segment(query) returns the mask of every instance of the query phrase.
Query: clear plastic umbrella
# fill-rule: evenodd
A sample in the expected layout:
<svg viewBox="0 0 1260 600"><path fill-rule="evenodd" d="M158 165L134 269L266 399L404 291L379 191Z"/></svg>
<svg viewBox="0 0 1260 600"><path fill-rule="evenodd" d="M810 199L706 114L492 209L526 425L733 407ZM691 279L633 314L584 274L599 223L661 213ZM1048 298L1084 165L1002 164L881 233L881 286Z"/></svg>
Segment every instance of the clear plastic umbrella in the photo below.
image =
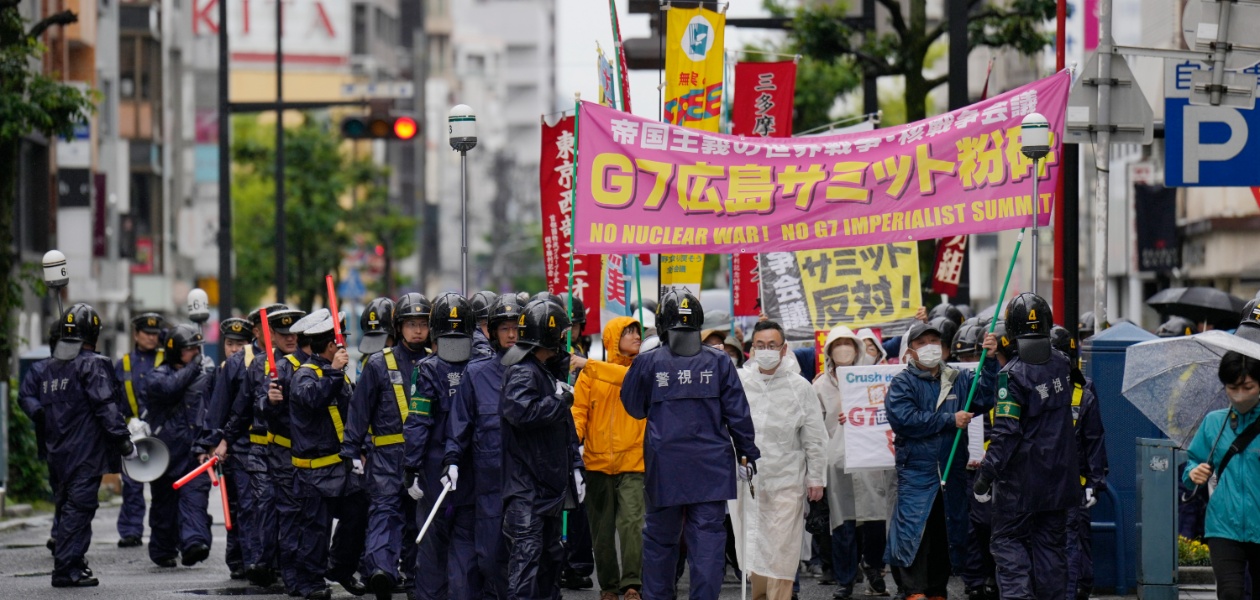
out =
<svg viewBox="0 0 1260 600"><path fill-rule="evenodd" d="M1218 377L1220 359L1227 351L1235 351L1260 359L1260 344L1220 331L1210 331L1187 337L1158 339L1133 345L1127 349L1122 395L1165 434L1184 448L1192 438L1204 416L1210 411L1228 407L1228 399Z"/></svg>

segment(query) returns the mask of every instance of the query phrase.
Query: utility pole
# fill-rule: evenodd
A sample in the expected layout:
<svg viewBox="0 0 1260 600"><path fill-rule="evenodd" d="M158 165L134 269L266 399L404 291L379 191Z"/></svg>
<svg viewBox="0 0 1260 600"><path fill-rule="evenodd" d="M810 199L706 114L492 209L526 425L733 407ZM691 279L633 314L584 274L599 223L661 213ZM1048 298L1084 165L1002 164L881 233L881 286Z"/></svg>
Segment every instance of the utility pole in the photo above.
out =
<svg viewBox="0 0 1260 600"><path fill-rule="evenodd" d="M1112 35L1112 0L1100 0L1098 5L1099 45L1097 50L1098 60L1098 103L1095 160L1098 173L1095 182L1094 213L1094 312L1096 327L1099 332L1107 326L1107 239L1109 192L1111 125L1112 54L1114 41Z"/></svg>
<svg viewBox="0 0 1260 600"><path fill-rule="evenodd" d="M219 308L220 320L231 315L233 287L232 262L233 235L232 231L231 178L229 88L229 54L228 13L226 0L220 0L218 7L218 62L218 128L219 230L218 239L219 277Z"/></svg>
<svg viewBox="0 0 1260 600"><path fill-rule="evenodd" d="M287 296L285 199L285 184L284 173L285 169L283 107L283 44L282 40L283 30L283 2L278 0L275 3L275 25L276 45L275 62L276 84L276 106L275 199L275 224L276 230L275 267L276 302L285 303ZM220 0L220 4L224 4L227 0Z"/></svg>
<svg viewBox="0 0 1260 600"><path fill-rule="evenodd" d="M423 294L426 290L438 256L430 254L431 248L436 248L436 229L431 222L436 219L436 214L427 199L427 145L429 132L426 86L428 71L427 37L424 30L425 12L424 3L419 5L419 26L414 29L412 55L412 78L415 92L413 110L419 124L419 133L414 140L414 213L417 218L417 242L416 246L419 263L417 284Z"/></svg>

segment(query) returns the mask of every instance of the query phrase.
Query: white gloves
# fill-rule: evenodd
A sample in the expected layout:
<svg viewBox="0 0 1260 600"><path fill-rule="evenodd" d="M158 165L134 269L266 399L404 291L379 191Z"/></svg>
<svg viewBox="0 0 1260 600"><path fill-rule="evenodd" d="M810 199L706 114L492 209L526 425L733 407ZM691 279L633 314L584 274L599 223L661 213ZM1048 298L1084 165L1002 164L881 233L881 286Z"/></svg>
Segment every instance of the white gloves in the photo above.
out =
<svg viewBox="0 0 1260 600"><path fill-rule="evenodd" d="M130 446L130 451L121 458L128 461L135 460L140 458L140 454L139 447L133 443L127 442Z"/></svg>
<svg viewBox="0 0 1260 600"><path fill-rule="evenodd" d="M583 503L586 496L586 486L581 469L574 469L573 473L575 486L578 502L579 504Z"/></svg>
<svg viewBox="0 0 1260 600"><path fill-rule="evenodd" d="M151 431L149 425L145 422L137 418L132 417L126 425L132 439L151 436Z"/></svg>
<svg viewBox="0 0 1260 600"><path fill-rule="evenodd" d="M417 478L417 480L413 482L407 491L410 496L413 500L418 501L424 497L424 493L420 487Z"/></svg>
<svg viewBox="0 0 1260 600"><path fill-rule="evenodd" d="M1085 488L1084 493L1084 499L1083 508L1088 509L1095 505L1097 502L1097 498L1095 497L1093 488Z"/></svg>
<svg viewBox="0 0 1260 600"><path fill-rule="evenodd" d="M737 465L737 473L739 481L751 481L752 477L756 472L756 468L754 463L750 462L746 465Z"/></svg>
<svg viewBox="0 0 1260 600"><path fill-rule="evenodd" d="M992 493L991 489L983 494L973 493L977 501L983 504L989 502L992 498Z"/></svg>
<svg viewBox="0 0 1260 600"><path fill-rule="evenodd" d="M356 475L363 475L365 471L364 470L363 460L355 458L357 459L352 459L352 473Z"/></svg>
<svg viewBox="0 0 1260 600"><path fill-rule="evenodd" d="M446 467L440 481L445 486L449 486L452 491L456 490L459 476L459 470L457 465L452 464Z"/></svg>

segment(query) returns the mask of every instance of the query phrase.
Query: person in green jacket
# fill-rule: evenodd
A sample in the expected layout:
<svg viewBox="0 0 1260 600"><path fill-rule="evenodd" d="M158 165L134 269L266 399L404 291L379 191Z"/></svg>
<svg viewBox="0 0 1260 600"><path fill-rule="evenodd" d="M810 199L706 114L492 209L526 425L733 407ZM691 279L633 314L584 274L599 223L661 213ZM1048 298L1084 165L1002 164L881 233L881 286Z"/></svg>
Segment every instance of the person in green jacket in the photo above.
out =
<svg viewBox="0 0 1260 600"><path fill-rule="evenodd" d="M1260 400L1260 360L1232 351L1223 356L1219 369L1219 377L1230 400L1230 408L1210 412L1204 418L1190 445L1183 481L1194 486L1208 486L1210 500L1207 507L1205 533L1217 586L1217 598L1225 600L1241 600L1244 596L1246 571L1250 570L1252 581L1260 581L1260 519L1257 515L1260 499L1260 443L1246 443L1256 436L1247 432L1260 429L1260 410L1255 409ZM1235 456L1222 465L1232 446L1239 446Z"/></svg>

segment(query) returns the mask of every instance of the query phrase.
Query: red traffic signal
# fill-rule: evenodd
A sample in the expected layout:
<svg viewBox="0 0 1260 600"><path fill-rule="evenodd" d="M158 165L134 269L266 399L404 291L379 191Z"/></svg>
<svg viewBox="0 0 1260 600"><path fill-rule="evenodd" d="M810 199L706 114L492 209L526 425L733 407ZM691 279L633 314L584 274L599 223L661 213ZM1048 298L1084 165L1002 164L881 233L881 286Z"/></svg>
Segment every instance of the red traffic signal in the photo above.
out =
<svg viewBox="0 0 1260 600"><path fill-rule="evenodd" d="M376 116L352 116L343 118L341 125L341 131L344 138L349 139L379 139L408 141L414 138L419 132L419 125L414 118L407 116Z"/></svg>

